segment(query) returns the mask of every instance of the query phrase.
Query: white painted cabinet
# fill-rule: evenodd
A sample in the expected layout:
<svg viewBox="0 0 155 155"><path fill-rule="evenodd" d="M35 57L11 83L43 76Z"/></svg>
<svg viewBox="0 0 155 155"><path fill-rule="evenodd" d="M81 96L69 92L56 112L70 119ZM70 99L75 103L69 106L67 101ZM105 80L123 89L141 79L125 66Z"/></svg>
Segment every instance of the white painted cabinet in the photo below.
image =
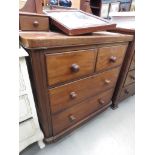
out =
<svg viewBox="0 0 155 155"><path fill-rule="evenodd" d="M19 55L19 153L29 145L35 142L38 142L39 147L42 148L46 145L43 143L43 139L44 137L39 125L34 100L32 92L29 78L25 57L28 56L24 49L22 48L20 48Z"/></svg>

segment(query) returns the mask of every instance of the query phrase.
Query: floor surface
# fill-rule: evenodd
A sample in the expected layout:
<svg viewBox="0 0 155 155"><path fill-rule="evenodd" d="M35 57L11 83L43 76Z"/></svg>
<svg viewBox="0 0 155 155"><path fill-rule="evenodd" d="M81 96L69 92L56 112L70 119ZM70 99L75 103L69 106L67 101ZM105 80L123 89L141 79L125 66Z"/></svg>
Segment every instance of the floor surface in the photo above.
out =
<svg viewBox="0 0 155 155"><path fill-rule="evenodd" d="M46 145L44 149L40 150L37 144L38 143L33 144L28 147L22 152L21 151L20 155L134 155L134 131L135 125L134 121L135 107L134 101L135 103L135 98L134 96L125 100L119 104L119 106L116 110L112 110L111 108L108 109L104 112L100 114L92 120L91 120L81 127L77 129L69 135L64 138L56 143L52 144Z"/></svg>

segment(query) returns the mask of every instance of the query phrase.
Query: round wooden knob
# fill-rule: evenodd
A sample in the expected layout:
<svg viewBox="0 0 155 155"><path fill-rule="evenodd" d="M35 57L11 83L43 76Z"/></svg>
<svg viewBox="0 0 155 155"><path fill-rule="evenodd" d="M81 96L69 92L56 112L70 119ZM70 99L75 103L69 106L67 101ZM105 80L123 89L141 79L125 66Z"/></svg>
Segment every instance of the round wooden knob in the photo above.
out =
<svg viewBox="0 0 155 155"><path fill-rule="evenodd" d="M71 71L74 72L78 72L80 69L79 65L75 64L72 64L71 67Z"/></svg>
<svg viewBox="0 0 155 155"><path fill-rule="evenodd" d="M125 90L125 94L129 94L129 92L126 88Z"/></svg>
<svg viewBox="0 0 155 155"><path fill-rule="evenodd" d="M39 26L39 22L38 21L34 21L33 24L35 27Z"/></svg>
<svg viewBox="0 0 155 155"><path fill-rule="evenodd" d="M99 99L98 101L100 105L104 105L105 103L106 102L102 99Z"/></svg>
<svg viewBox="0 0 155 155"><path fill-rule="evenodd" d="M74 99L78 96L77 95L75 92L71 92L70 95L71 98Z"/></svg>
<svg viewBox="0 0 155 155"><path fill-rule="evenodd" d="M70 115L69 118L70 122L74 122L76 119L77 118L73 115Z"/></svg>
<svg viewBox="0 0 155 155"><path fill-rule="evenodd" d="M106 84L110 84L111 81L107 79L105 81Z"/></svg>
<svg viewBox="0 0 155 155"><path fill-rule="evenodd" d="M132 75L130 75L130 78L133 80L135 80L135 77Z"/></svg>
<svg viewBox="0 0 155 155"><path fill-rule="evenodd" d="M110 59L111 62L116 62L117 58L116 56L111 56Z"/></svg>

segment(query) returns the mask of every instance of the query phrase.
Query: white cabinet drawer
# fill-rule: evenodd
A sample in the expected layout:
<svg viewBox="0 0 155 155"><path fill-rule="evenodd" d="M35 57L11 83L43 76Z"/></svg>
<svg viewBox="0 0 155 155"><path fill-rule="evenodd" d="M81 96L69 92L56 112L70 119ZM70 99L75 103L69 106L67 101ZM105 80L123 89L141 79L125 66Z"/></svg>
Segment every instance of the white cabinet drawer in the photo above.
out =
<svg viewBox="0 0 155 155"><path fill-rule="evenodd" d="M42 143L43 137L44 137L39 125L37 116L36 109L32 92L32 90L29 77L28 70L26 62L25 55L29 55L24 53L25 52L23 48L23 52L22 50L20 50L19 64L19 152L20 152L28 146L33 143L38 141L40 148L43 148L44 146L43 141Z"/></svg>
<svg viewBox="0 0 155 155"><path fill-rule="evenodd" d="M25 120L30 118L31 116L32 118L32 114L30 105L28 97L28 95L23 95L19 97L19 122L21 122Z"/></svg>
<svg viewBox="0 0 155 155"><path fill-rule="evenodd" d="M24 81L23 74L21 69L21 65L19 63L19 92L25 91L26 89L25 82Z"/></svg>
<svg viewBox="0 0 155 155"><path fill-rule="evenodd" d="M31 120L28 120L24 122L19 125L19 141L22 141L27 139L28 138L32 137L35 133L36 129L35 124L33 119L29 119Z"/></svg>

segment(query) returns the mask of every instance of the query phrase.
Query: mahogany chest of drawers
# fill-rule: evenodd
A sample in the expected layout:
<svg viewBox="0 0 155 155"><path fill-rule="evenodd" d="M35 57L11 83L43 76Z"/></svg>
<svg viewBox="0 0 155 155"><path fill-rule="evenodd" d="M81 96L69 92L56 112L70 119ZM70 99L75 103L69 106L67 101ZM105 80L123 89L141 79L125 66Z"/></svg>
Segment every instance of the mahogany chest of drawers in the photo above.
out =
<svg viewBox="0 0 155 155"><path fill-rule="evenodd" d="M75 36L67 36L62 34L51 32L20 32L20 41L22 46L26 49L30 56L30 65L32 69L33 78L32 82L35 89L36 103L40 124L45 136L45 142L51 142L56 140L63 136L106 109L112 104L111 100L120 70L129 41L132 41L133 37L132 35L119 34L108 32L98 32L87 35Z"/></svg>
<svg viewBox="0 0 155 155"><path fill-rule="evenodd" d="M113 105L112 107L117 109L118 103L127 98L135 94L135 38L129 43L127 50L120 73L116 86L112 99ZM135 30L133 29L117 28L114 30L111 31L113 32L125 34L129 34L134 36L135 37Z"/></svg>

